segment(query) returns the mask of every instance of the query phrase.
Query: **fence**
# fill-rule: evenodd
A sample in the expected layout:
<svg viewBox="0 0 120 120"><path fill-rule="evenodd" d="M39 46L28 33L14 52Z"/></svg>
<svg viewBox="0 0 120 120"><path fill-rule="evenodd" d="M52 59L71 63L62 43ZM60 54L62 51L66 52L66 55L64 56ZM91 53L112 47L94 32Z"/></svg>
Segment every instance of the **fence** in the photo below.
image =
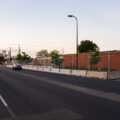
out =
<svg viewBox="0 0 120 120"><path fill-rule="evenodd" d="M66 55L62 57L64 58L57 59L53 59L49 60L52 62L48 62L47 58L41 61L41 63L34 61L32 64L27 62L22 63L24 69L34 70L47 72L63 74L70 75L80 76L89 77L95 77L105 79L109 78L110 79L116 79L120 78L120 52L118 53L114 53L114 54L107 52L109 53L100 54L100 56L98 57L91 57L91 55L87 54L80 54L78 57L78 70L76 70L76 55Z"/></svg>
<svg viewBox="0 0 120 120"><path fill-rule="evenodd" d="M106 56L103 57L103 56L98 57L94 57L94 58L90 56L82 56L78 57L78 69L81 70L88 70L103 71L107 71L109 70L110 72L110 60L109 62L110 58L108 61L108 56L106 55ZM63 60L63 64L60 66L63 66L63 68L72 69L76 69L76 57L74 56L71 57L70 55L69 57L65 57Z"/></svg>
<svg viewBox="0 0 120 120"><path fill-rule="evenodd" d="M89 70L104 71L108 71L106 72L115 71L120 71L120 51L118 54L117 52L113 54L114 53L109 53L109 52L107 53L101 54L99 55L101 56L92 58L90 54L80 54L78 57L78 69L83 70ZM67 56L63 56L63 64L64 68L76 69L76 55L65 55Z"/></svg>
<svg viewBox="0 0 120 120"><path fill-rule="evenodd" d="M91 57L91 55L87 54L80 54L78 57L78 69L80 70L97 71L104 71L109 73L111 71L119 71L120 69L120 53L119 56L116 52L116 54L111 54L108 52L109 53L102 54L101 53L99 57ZM51 59L51 61L49 57L49 63L47 59L42 60L35 62L33 62L33 65L37 65L42 66L55 68L68 69L70 69L75 70L76 68L76 55L66 55L61 58L59 59ZM21 63L25 65L28 64L30 63L28 63Z"/></svg>
<svg viewBox="0 0 120 120"><path fill-rule="evenodd" d="M102 52L99 57L96 57L92 58L90 53L86 53L80 54L78 56L78 68L79 70L96 71L104 71L110 73L108 72L115 71L120 71L120 52ZM41 66L45 66L46 68L48 67L57 68L66 69L70 69L75 70L76 68L76 55L74 54L72 55L65 55L63 56L59 59L52 59L49 57L41 57L37 60L35 60L31 63L26 62L26 61L20 64L26 65L29 64Z"/></svg>

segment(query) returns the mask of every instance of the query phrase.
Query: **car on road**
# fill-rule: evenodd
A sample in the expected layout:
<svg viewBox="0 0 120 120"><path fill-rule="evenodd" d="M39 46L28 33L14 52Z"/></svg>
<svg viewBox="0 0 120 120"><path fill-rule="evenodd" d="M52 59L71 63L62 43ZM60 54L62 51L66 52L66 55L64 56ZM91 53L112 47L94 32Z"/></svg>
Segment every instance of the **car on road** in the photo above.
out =
<svg viewBox="0 0 120 120"><path fill-rule="evenodd" d="M13 66L13 70L22 70L22 66L19 64L14 64Z"/></svg>

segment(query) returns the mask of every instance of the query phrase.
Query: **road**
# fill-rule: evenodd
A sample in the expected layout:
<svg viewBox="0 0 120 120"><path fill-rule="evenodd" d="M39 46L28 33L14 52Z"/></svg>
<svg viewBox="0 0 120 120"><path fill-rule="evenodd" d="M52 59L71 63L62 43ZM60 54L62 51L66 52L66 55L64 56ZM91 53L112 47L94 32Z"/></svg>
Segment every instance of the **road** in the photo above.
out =
<svg viewBox="0 0 120 120"><path fill-rule="evenodd" d="M19 71L13 71L12 69L4 67L0 67L0 120L25 120L29 119L30 120L120 120L120 81L118 80L113 81L109 80L104 80L89 78L78 77L72 76L53 74L54 73L40 72L27 70Z"/></svg>

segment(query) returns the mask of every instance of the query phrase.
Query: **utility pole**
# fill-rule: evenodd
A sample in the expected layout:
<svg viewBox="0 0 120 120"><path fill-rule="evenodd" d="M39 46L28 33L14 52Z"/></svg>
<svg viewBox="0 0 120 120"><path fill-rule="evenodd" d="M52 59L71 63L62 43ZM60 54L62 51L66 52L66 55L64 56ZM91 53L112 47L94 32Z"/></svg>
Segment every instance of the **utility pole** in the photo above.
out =
<svg viewBox="0 0 120 120"><path fill-rule="evenodd" d="M11 48L10 46L9 54L10 60L11 58Z"/></svg>
<svg viewBox="0 0 120 120"><path fill-rule="evenodd" d="M20 45L19 43L18 54L21 54L21 50Z"/></svg>
<svg viewBox="0 0 120 120"><path fill-rule="evenodd" d="M107 76L109 80L110 68L110 52L108 52L108 75Z"/></svg>
<svg viewBox="0 0 120 120"><path fill-rule="evenodd" d="M76 17L73 15L68 15L68 17L72 17L75 18L76 22L76 69L78 69L78 21L77 17Z"/></svg>
<svg viewBox="0 0 120 120"><path fill-rule="evenodd" d="M62 57L64 53L64 49L62 47Z"/></svg>

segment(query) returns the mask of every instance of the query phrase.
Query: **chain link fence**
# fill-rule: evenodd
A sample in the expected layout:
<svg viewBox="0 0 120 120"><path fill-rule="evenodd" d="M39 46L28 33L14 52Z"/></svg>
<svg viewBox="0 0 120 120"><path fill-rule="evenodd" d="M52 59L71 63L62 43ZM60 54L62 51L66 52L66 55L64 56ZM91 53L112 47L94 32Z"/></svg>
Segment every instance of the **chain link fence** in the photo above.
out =
<svg viewBox="0 0 120 120"><path fill-rule="evenodd" d="M117 71L117 68L111 67L113 66L113 62L114 62L113 60L114 56L107 54L106 55L92 58L91 56L83 55L82 57L82 55L78 57L78 69L81 70L85 70L100 71L106 71L111 72L109 71L114 70L116 69ZM69 69L74 69L72 70L76 69L76 55L71 55L69 56L63 56L62 58L58 59L49 59L51 58L47 59L48 58L44 59L40 59L33 62L33 65L45 66L47 67L49 66L54 68ZM112 66L110 65L112 64Z"/></svg>
<svg viewBox="0 0 120 120"><path fill-rule="evenodd" d="M115 71L119 71L120 69L120 56L119 56L116 54L109 54L109 51L108 54L101 55L98 57L94 57L94 58L89 55L79 55L78 58L78 68L79 70L96 71L104 71L110 73L108 72ZM76 55L70 55L66 56L66 55L60 58L61 59L57 59L55 58L51 59L51 57L41 58L35 59L31 62L25 61L20 64L24 65L33 65L42 67L42 66L47 68L48 67L54 68L67 69L72 69L72 70L76 69ZM17 62L15 61L11 61L13 62L9 62L9 64L12 64Z"/></svg>

